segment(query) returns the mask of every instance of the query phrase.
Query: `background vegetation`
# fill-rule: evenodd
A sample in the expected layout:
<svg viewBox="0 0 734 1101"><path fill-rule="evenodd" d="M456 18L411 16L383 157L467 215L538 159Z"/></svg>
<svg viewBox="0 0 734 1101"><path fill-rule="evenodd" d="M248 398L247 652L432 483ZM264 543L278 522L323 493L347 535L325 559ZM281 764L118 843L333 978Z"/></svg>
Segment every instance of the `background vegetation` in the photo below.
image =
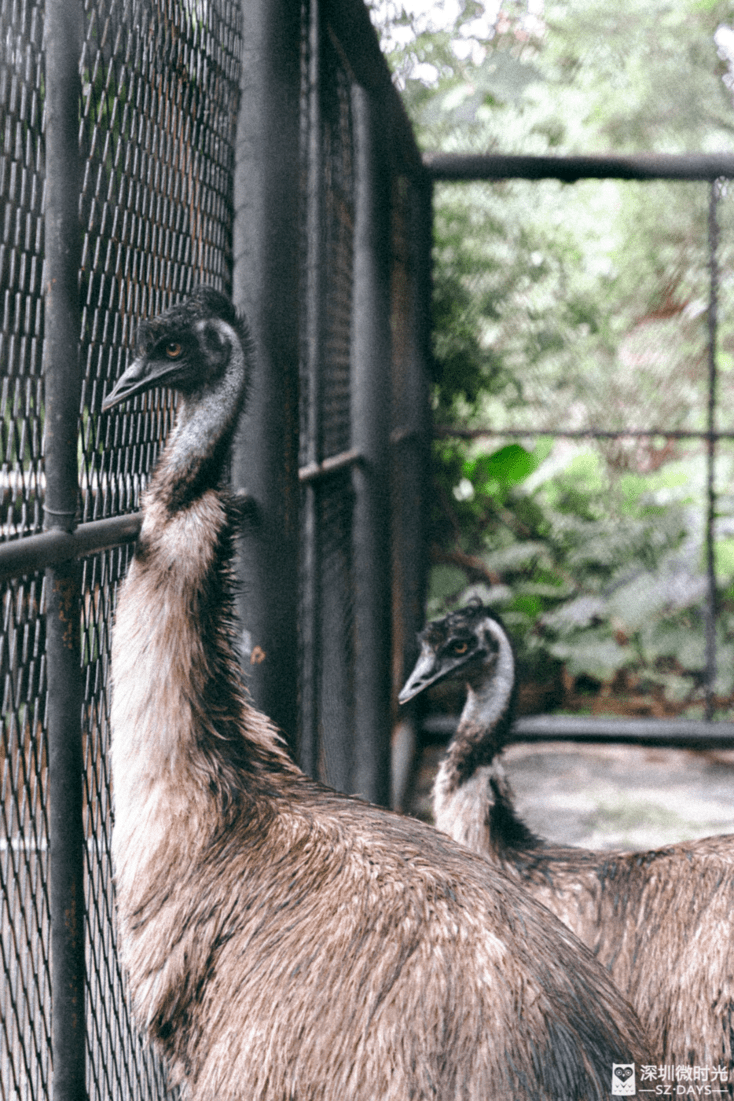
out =
<svg viewBox="0 0 734 1101"><path fill-rule="evenodd" d="M446 435L436 441L430 616L477 594L500 609L520 646L524 680L536 688L530 709L555 706L631 713L700 714L705 663L703 639L705 444L656 436L589 441L553 437L552 431L625 428L704 429L706 425L708 314L708 184L512 181L437 187L435 234L435 419L446 428L490 426L496 434L472 441ZM734 5L728 0L572 0L504 0L497 6L465 0L428 4L374 0L373 13L423 149L542 153L734 151ZM715 688L722 711L729 708L734 688L734 450L722 442L717 459L718 674ZM720 184L718 429L734 428L734 193L734 184ZM527 435L502 437L503 430L528 428Z"/></svg>

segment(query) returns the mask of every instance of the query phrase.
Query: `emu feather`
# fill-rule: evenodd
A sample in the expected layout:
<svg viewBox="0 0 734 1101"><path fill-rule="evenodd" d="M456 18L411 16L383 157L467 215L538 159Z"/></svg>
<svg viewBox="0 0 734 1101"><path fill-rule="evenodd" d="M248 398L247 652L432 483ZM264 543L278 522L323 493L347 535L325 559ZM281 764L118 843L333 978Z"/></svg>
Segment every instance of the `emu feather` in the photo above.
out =
<svg viewBox="0 0 734 1101"><path fill-rule="evenodd" d="M513 795L501 761L502 748L511 735L516 693L512 645L499 619L487 607L472 605L429 624L421 635L422 653L400 696L403 703L437 682L450 678L464 680L468 692L458 728L439 767L434 786L433 803L436 826L456 840L484 856L551 910L590 948L634 1006L645 1026L658 1063L670 1065L725 1066L734 1078L734 946L731 915L734 910L734 836L714 837L648 852L600 852L553 845L534 835L516 814Z"/></svg>
<svg viewBox="0 0 734 1101"><path fill-rule="evenodd" d="M602 969L564 926L488 863L429 828L312 783L292 762L271 722L248 703L234 656L230 565L235 525L233 505L223 484L224 465L244 397L252 354L245 328L224 296L202 287L183 304L140 328L137 357L105 402L105 407L154 385L171 384L179 391L178 421L146 493L140 542L119 596L113 646L112 758L116 811L114 839L120 942L138 1020L170 1068L172 1079L196 1099L280 1101L484 1101L600 1099L609 1096L612 1064L645 1060L639 1022Z"/></svg>

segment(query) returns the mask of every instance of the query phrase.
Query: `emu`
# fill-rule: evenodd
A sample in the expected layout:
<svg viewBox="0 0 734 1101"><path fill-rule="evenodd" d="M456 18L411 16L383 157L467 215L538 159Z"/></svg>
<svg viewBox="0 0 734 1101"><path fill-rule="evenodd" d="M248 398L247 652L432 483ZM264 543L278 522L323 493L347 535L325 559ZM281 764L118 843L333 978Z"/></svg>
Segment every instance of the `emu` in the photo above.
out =
<svg viewBox="0 0 734 1101"><path fill-rule="evenodd" d="M244 398L254 352L247 328L224 295L204 286L138 330L136 357L103 403L103 409L162 384L178 391L177 420L144 497L141 536L117 602L112 655L112 762L115 803L114 847L120 945L137 1020L190 1098L223 1101L477 1101L601 1099L609 1096L613 1063L643 1063L649 1058L638 1019L599 964L565 927L488 863L431 828L322 787L296 768L271 722L249 704L235 657L231 562L238 512L223 475Z"/></svg>
<svg viewBox="0 0 734 1101"><path fill-rule="evenodd" d="M475 603L428 624L421 634L421 654L399 697L403 704L437 682L455 677L465 683L467 696L458 727L437 772L432 796L436 827L485 857L557 915L593 952L631 1002L646 1027L653 1051L660 1064L724 1065L731 1073L734 1018L734 943L731 932L734 909L734 836L713 837L646 852L601 852L553 845L536 836L518 816L500 757L515 718L516 682L513 648L500 619L487 608Z"/></svg>

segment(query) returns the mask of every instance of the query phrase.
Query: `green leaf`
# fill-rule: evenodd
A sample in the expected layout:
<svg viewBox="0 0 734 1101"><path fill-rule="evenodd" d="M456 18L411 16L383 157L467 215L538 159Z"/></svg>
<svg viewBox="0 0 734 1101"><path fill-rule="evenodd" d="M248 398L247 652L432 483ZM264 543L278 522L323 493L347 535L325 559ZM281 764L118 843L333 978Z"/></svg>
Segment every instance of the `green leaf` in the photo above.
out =
<svg viewBox="0 0 734 1101"><path fill-rule="evenodd" d="M482 455L473 462L471 475L474 479L485 484L494 481L506 486L519 484L538 468L539 462L535 454L527 450L517 443L504 446L490 455Z"/></svg>
<svg viewBox="0 0 734 1101"><path fill-rule="evenodd" d="M717 574L722 581L725 579L731 580L734 576L734 537L724 537L716 540L714 549L716 570Z"/></svg>

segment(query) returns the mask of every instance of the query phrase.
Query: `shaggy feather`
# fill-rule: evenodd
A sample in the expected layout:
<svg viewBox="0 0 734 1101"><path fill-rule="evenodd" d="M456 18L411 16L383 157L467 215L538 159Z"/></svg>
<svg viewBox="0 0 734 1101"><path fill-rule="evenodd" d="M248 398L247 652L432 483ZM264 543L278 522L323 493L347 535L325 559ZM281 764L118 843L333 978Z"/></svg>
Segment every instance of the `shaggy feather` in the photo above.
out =
<svg viewBox="0 0 734 1101"><path fill-rule="evenodd" d="M213 329L231 348L227 360L213 366L199 327L211 321L186 308L162 316L142 334L143 355L117 385L109 403L168 378L181 390L178 422L145 497L140 542L119 596L113 647L112 759L116 810L114 846L121 952L129 977L137 1019L191 1098L224 1101L484 1101L600 1099L608 1097L613 1063L646 1059L638 1020L597 963L566 928L488 863L428 827L336 793L310 780L291 762L273 725L247 702L234 656L231 581L233 510L220 478L234 428L232 385L237 372L244 393L249 355L240 338L241 326L220 311ZM212 417L218 391L222 402L218 425ZM176 366L169 371L164 356L175 352Z"/></svg>
<svg viewBox="0 0 734 1101"><path fill-rule="evenodd" d="M590 948L634 1006L646 1026L658 1063L670 1065L726 1066L734 1079L734 947L731 934L731 915L734 910L734 836L713 837L648 852L602 852L552 845L533 834L518 816L501 760L502 747L510 737L515 707L515 692L508 689L506 670L512 667L506 651L512 647L500 621L487 607L473 605L430 624L421 635L423 653L401 696L406 698L445 678L466 679L467 697L458 728L439 767L432 795L437 826L462 844L483 855L553 912ZM465 661L456 661L456 642Z"/></svg>

